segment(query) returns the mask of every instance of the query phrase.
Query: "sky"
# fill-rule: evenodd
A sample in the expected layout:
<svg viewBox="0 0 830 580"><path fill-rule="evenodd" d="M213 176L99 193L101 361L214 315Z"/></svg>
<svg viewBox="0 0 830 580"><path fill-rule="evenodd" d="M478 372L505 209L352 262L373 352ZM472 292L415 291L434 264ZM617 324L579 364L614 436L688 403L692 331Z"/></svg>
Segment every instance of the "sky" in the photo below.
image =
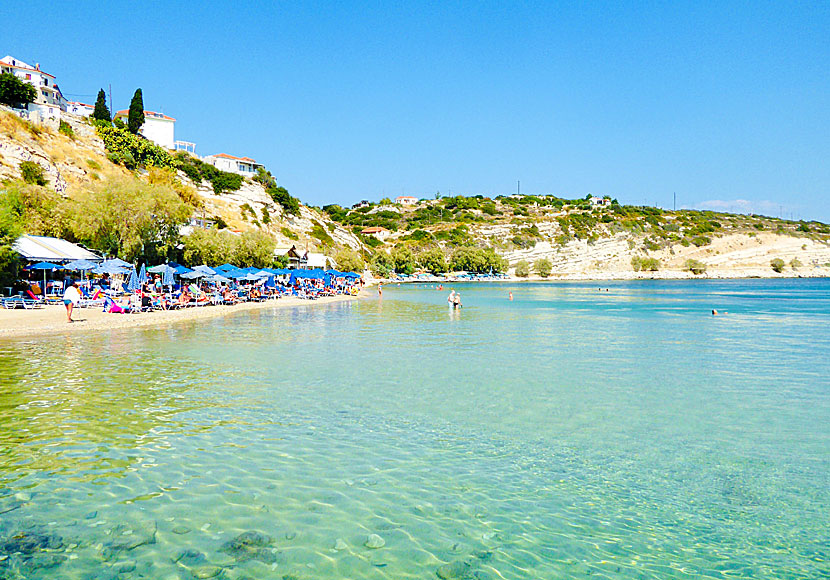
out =
<svg viewBox="0 0 830 580"><path fill-rule="evenodd" d="M134 89L141 87L146 108L176 117L176 139L195 142L197 154L228 153L261 161L291 193L312 206L407 195L431 198L437 195L551 194L569 198L608 194L623 203L681 207L745 212L830 222L830 2L224 2L74 2L58 10L52 1L31 0L0 5L0 22L22 24L0 28L0 50L54 74L68 99L93 103L98 89L111 87L115 110L127 108Z"/></svg>

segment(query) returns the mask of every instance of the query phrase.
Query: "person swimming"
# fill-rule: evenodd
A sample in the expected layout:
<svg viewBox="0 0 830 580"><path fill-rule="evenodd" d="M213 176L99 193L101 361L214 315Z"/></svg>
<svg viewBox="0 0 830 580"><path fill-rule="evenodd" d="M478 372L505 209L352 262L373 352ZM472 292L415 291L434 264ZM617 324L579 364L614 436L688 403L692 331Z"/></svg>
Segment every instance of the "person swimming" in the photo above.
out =
<svg viewBox="0 0 830 580"><path fill-rule="evenodd" d="M509 301L512 301L513 300L513 296L512 292L509 292Z"/></svg>

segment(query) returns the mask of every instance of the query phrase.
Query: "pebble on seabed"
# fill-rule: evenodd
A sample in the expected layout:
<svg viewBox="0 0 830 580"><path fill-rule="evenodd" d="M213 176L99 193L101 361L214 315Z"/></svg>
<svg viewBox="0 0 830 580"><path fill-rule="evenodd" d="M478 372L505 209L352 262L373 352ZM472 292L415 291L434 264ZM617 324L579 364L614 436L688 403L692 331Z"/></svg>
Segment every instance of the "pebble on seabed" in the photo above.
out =
<svg viewBox="0 0 830 580"><path fill-rule="evenodd" d="M340 551L345 550L349 547L348 546L345 541L341 538L337 538L334 545L334 550Z"/></svg>
<svg viewBox="0 0 830 580"><path fill-rule="evenodd" d="M385 546L385 540L376 534L370 534L367 539L367 541L363 544L367 547L371 549L377 549L381 548Z"/></svg>

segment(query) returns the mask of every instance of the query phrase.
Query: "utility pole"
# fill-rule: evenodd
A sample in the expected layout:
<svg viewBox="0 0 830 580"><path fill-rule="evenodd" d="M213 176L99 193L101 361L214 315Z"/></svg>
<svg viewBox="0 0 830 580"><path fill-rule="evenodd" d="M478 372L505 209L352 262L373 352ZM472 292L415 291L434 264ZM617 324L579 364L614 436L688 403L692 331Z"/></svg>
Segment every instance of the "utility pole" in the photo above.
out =
<svg viewBox="0 0 830 580"><path fill-rule="evenodd" d="M113 108L112 96L111 87L111 82L108 86L109 93L110 109L110 114L113 118L115 116L115 112Z"/></svg>
<svg viewBox="0 0 830 580"><path fill-rule="evenodd" d="M673 192L673 211L676 211L676 192Z"/></svg>
<svg viewBox="0 0 830 580"><path fill-rule="evenodd" d="M520 180L517 180L517 195L520 195Z"/></svg>

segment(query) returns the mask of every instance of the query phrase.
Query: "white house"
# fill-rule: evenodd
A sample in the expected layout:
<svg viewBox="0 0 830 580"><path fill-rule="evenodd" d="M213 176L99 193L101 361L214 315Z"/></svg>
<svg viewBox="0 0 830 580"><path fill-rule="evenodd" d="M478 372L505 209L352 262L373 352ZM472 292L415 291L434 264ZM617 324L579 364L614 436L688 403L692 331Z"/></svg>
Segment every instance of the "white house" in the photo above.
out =
<svg viewBox="0 0 830 580"><path fill-rule="evenodd" d="M158 145L173 150L175 147L175 139L174 135L175 119L164 114L145 110L145 121L140 130L141 134ZM121 110L116 113L115 118L120 118L126 123L129 115L129 110Z"/></svg>
<svg viewBox="0 0 830 580"><path fill-rule="evenodd" d="M263 165L248 157L236 157L223 153L205 156L203 161L210 164L221 170L246 176L251 177L255 175L258 167L263 167Z"/></svg>
<svg viewBox="0 0 830 580"><path fill-rule="evenodd" d="M413 196L399 196L395 198L395 203L406 206L415 206L418 202L418 198Z"/></svg>
<svg viewBox="0 0 830 580"><path fill-rule="evenodd" d="M66 111L69 113L85 117L90 117L94 111L94 106L80 102L67 101L66 107Z"/></svg>
<svg viewBox="0 0 830 580"><path fill-rule="evenodd" d="M611 199L606 197L602 198L593 196L589 198L589 200L592 206L596 206L600 207L611 206Z"/></svg>
<svg viewBox="0 0 830 580"><path fill-rule="evenodd" d="M34 67L11 56L0 59L0 73L9 73L34 86L37 90L37 95L35 101L27 106L28 112L36 112L43 118L49 118L60 119L61 111L66 111L66 100L59 89L54 76L39 69L40 65L36 63Z"/></svg>

